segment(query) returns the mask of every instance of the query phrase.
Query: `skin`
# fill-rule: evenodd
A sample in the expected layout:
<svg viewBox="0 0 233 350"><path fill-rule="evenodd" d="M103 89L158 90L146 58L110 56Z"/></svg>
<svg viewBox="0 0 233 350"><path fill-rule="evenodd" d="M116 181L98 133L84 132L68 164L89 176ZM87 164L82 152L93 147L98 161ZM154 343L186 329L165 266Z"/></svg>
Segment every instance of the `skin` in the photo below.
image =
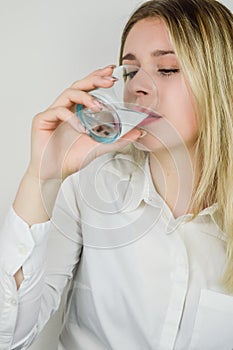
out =
<svg viewBox="0 0 233 350"><path fill-rule="evenodd" d="M123 53L123 64L138 66L152 78L157 88L158 102L155 101L155 94L153 86L145 79L140 71L133 76L133 74L127 78L128 83L131 84L131 91L132 95L128 94L126 98L142 106L152 108L161 118L155 118L151 119L141 127L147 134L135 143L136 147L150 151L150 164L151 172L154 184L157 190L167 203L175 217L179 216L191 211L190 203L190 199L198 168L194 161L195 144L198 136L198 119L195 112L193 98L188 85L180 69L179 63L173 49L165 23L161 19L147 18L137 22L130 31L126 40Z"/></svg>

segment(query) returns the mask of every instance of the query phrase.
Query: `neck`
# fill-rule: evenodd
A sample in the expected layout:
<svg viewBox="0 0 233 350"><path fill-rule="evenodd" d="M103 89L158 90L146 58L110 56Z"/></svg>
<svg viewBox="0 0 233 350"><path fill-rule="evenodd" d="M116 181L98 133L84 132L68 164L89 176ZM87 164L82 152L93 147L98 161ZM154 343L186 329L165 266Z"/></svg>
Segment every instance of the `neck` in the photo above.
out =
<svg viewBox="0 0 233 350"><path fill-rule="evenodd" d="M178 147L171 150L160 150L154 153L151 153L149 159L152 178L154 185L157 191L167 204L175 217L177 217L192 212L191 202L194 186L197 180L198 168L194 160L194 150L185 149L182 145L182 149Z"/></svg>

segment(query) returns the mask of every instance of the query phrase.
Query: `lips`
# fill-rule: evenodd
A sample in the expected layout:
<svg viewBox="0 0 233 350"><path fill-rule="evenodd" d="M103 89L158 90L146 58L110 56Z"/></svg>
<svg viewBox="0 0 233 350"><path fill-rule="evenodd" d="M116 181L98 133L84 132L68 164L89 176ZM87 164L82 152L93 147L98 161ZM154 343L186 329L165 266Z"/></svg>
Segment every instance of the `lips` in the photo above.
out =
<svg viewBox="0 0 233 350"><path fill-rule="evenodd" d="M141 127L147 125L147 124L155 122L159 120L160 118L161 120L161 116L148 116L148 117L144 119L141 123L138 124L138 127Z"/></svg>
<svg viewBox="0 0 233 350"><path fill-rule="evenodd" d="M142 107L140 106L136 106L134 109L139 112L141 112L149 115L148 116L148 117L144 119L141 123L138 124L139 128L141 126L143 126L156 121L162 118L162 116L147 108Z"/></svg>

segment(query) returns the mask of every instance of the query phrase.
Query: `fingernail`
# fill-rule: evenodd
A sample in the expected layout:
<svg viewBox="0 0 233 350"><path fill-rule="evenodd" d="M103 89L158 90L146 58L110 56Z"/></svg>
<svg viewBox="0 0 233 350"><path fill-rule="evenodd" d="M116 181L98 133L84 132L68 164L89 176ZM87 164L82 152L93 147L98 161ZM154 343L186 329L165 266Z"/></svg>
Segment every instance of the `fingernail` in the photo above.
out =
<svg viewBox="0 0 233 350"><path fill-rule="evenodd" d="M92 103L89 108L90 109L95 112L98 112L103 109L103 105L97 100L93 100Z"/></svg>
<svg viewBox="0 0 233 350"><path fill-rule="evenodd" d="M117 81L118 79L116 77L112 76L105 76L104 79L111 81Z"/></svg>
<svg viewBox="0 0 233 350"><path fill-rule="evenodd" d="M141 133L141 135L137 138L140 139L147 135L147 133L144 129Z"/></svg>
<svg viewBox="0 0 233 350"><path fill-rule="evenodd" d="M92 102L92 104L93 104L101 108L103 107L102 103L99 101L94 99Z"/></svg>
<svg viewBox="0 0 233 350"><path fill-rule="evenodd" d="M105 68L112 68L112 69L116 68L116 65L114 64L110 64L112 65L109 65Z"/></svg>

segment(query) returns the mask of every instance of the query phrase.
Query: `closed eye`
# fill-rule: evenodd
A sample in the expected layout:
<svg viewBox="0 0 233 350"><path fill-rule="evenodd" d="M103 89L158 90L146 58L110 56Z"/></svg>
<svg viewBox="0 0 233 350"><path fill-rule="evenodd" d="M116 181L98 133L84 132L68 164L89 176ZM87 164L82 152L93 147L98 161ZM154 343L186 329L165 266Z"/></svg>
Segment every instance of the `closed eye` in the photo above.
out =
<svg viewBox="0 0 233 350"><path fill-rule="evenodd" d="M158 69L158 71L160 74L160 75L168 77L169 76L173 74L181 72L180 71L180 69L176 68L171 68L167 69L163 68L164 69Z"/></svg>
<svg viewBox="0 0 233 350"><path fill-rule="evenodd" d="M128 72L125 70L123 74L123 76L124 80L129 79L133 79L133 77L137 74L138 70Z"/></svg>

